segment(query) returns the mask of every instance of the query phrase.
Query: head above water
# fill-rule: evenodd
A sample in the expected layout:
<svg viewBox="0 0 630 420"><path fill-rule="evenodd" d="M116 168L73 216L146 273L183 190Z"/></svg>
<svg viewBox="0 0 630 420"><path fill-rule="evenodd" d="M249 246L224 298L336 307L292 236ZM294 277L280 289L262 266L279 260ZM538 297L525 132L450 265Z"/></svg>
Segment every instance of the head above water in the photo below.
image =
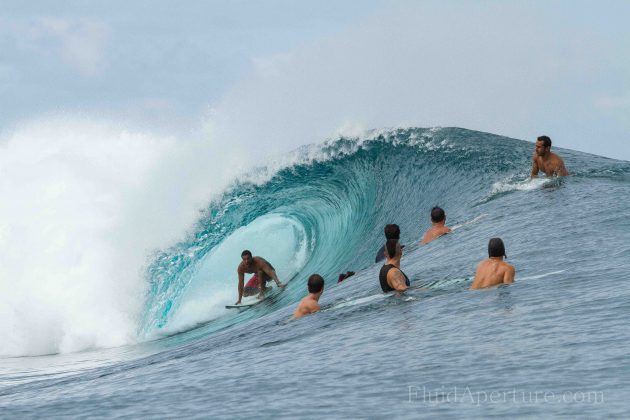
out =
<svg viewBox="0 0 630 420"><path fill-rule="evenodd" d="M437 206L432 208L431 213L431 219L433 223L437 223L442 222L444 221L446 217L445 213L443 209Z"/></svg>
<svg viewBox="0 0 630 420"><path fill-rule="evenodd" d="M537 141L543 142L544 146L548 148L551 147L552 143L552 142L549 136L543 135L544 136L539 136L537 139Z"/></svg>
<svg viewBox="0 0 630 420"><path fill-rule="evenodd" d="M505 253L505 249L503 241L499 238L492 238L489 242L488 247L488 251L489 257L506 257Z"/></svg>
<svg viewBox="0 0 630 420"><path fill-rule="evenodd" d="M309 293L313 293L314 294L319 293L323 291L324 285L324 279L318 274L312 274L309 278L307 284L308 289Z"/></svg>
<svg viewBox="0 0 630 420"><path fill-rule="evenodd" d="M548 136L544 135L538 137L536 143L535 150L537 155L540 156L545 156L546 153L550 151L551 145L552 144L551 140Z"/></svg>
<svg viewBox="0 0 630 420"><path fill-rule="evenodd" d="M384 232L386 239L394 239L399 240L400 238L400 229L398 225L396 224L387 224L384 229Z"/></svg>

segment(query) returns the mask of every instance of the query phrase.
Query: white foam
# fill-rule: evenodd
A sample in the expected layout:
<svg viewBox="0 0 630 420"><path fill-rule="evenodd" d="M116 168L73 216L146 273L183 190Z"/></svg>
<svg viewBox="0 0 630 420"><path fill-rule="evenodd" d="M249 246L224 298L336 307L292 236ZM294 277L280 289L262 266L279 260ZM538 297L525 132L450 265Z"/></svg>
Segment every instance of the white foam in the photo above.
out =
<svg viewBox="0 0 630 420"><path fill-rule="evenodd" d="M538 189L542 187L554 183L553 179L547 178L530 178L518 180L511 176L509 179L494 183L492 187L491 195L512 191L529 191Z"/></svg>
<svg viewBox="0 0 630 420"><path fill-rule="evenodd" d="M567 270L557 270L559 271L548 272L550 273L545 273L537 275L528 276L522 277L520 277L516 280L529 280L538 279L565 272Z"/></svg>
<svg viewBox="0 0 630 420"><path fill-rule="evenodd" d="M40 119L23 124L0 139L0 191L3 198L0 207L0 355L28 355L76 351L89 348L116 346L135 341L136 319L143 303L146 283L143 269L151 252L182 238L212 193L221 191L239 170L237 150L221 150L209 139L195 141L156 136L148 132L133 131L112 123L74 116Z"/></svg>

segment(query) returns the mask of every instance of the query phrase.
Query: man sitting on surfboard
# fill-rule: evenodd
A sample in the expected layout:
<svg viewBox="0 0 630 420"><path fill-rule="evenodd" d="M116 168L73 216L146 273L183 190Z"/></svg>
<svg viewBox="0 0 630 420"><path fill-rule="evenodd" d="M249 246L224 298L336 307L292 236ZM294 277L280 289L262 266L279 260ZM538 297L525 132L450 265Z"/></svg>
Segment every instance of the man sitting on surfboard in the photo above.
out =
<svg viewBox="0 0 630 420"><path fill-rule="evenodd" d="M543 171L548 176L567 176L569 173L566 168L562 159L556 154L551 151L551 139L547 136L539 136L535 144L535 151L532 160L531 178L538 176L539 171Z"/></svg>
<svg viewBox="0 0 630 420"><path fill-rule="evenodd" d="M258 299L263 299L266 289L266 284L269 280L273 279L278 287L286 287L279 280L273 266L263 258L259 256L253 256L249 250L244 250L241 255L242 261L237 268L238 278L238 300L235 304L241 304L241 300L243 296L250 296L258 292ZM248 281L247 285L244 285L244 273L254 273L255 275Z"/></svg>
<svg viewBox="0 0 630 420"><path fill-rule="evenodd" d="M431 212L431 216L432 226L426 231L422 240L421 239L421 244L426 244L439 237L443 235L451 232L451 229L445 226L446 216L444 210L438 206L432 208Z"/></svg>
<svg viewBox="0 0 630 420"><path fill-rule="evenodd" d="M324 279L318 274L314 274L309 277L307 284L309 295L302 299L294 312L293 317L295 319L299 318L305 315L313 313L320 310L320 306L318 302L324 290Z"/></svg>

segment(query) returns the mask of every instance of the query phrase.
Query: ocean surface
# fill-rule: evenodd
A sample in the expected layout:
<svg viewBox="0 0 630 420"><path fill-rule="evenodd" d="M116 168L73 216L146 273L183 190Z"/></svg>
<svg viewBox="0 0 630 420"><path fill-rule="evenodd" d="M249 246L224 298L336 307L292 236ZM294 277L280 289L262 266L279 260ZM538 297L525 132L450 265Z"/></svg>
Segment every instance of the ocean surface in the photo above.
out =
<svg viewBox="0 0 630 420"><path fill-rule="evenodd" d="M133 315L136 325L133 341L120 347L90 346L84 350L47 354L25 351L0 351L0 418L67 417L177 418L182 417L400 418L549 417L630 417L630 329L627 325L630 294L630 163L553 147L563 157L571 176L560 179L528 179L534 143L458 128L374 130L362 138L340 138L292 151L282 167L256 169L270 173L265 182L253 182L245 175L207 205L192 230L174 246L152 253L142 275L146 291L140 311ZM236 269L243 248L268 259L288 286L253 308L241 311L224 309L237 300ZM401 266L414 287L403 294L382 294L378 282L379 265L373 259L383 242L383 225L397 222L405 248ZM482 291L468 291L477 263L486 257L489 238L501 237L506 244L507 261L516 267L516 281L511 285ZM306 279L314 272L326 278L321 312L298 320L289 319L297 303L306 293ZM443 207L453 232L425 246L418 246L434 205ZM35 328L1 339L6 343L39 331ZM337 285L337 275L350 269L358 274Z"/></svg>

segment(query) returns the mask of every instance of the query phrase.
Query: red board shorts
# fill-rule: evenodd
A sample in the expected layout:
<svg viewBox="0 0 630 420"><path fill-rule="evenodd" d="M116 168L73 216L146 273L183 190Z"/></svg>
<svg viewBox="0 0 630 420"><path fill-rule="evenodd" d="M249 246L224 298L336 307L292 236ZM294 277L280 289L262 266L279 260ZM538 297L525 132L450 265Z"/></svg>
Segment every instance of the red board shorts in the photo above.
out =
<svg viewBox="0 0 630 420"><path fill-rule="evenodd" d="M259 289L260 287L260 282L257 275L255 274L254 274L245 285L245 288L249 288L254 289L254 288Z"/></svg>
<svg viewBox="0 0 630 420"><path fill-rule="evenodd" d="M245 284L245 293L247 294L251 294L260 292L260 281L257 274L254 274L247 282L247 284ZM265 287L267 283L267 282L272 279L265 273L263 273L263 278L265 281Z"/></svg>

